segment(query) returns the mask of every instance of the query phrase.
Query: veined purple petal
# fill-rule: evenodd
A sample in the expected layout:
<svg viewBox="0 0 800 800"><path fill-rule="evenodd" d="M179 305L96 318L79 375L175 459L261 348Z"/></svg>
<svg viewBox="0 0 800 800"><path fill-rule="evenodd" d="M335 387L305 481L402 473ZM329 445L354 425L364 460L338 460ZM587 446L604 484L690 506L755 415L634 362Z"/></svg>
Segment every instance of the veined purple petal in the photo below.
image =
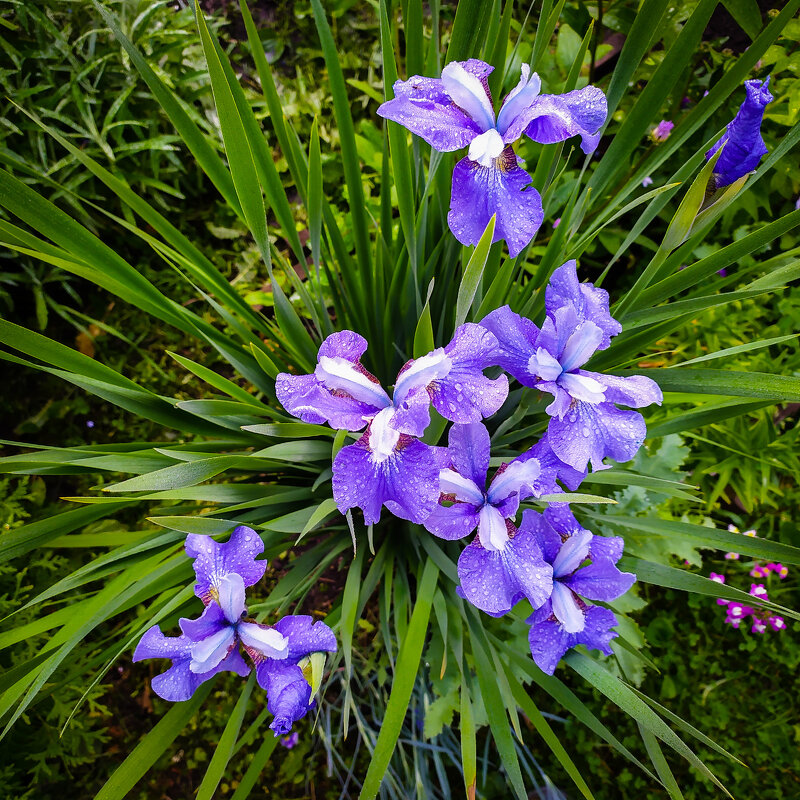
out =
<svg viewBox="0 0 800 800"><path fill-rule="evenodd" d="M446 354L444 348L438 348L423 356L406 363L398 375L393 395L394 403L397 407L403 402L410 392L420 389L425 389L434 381L447 377L452 368L452 361Z"/></svg>
<svg viewBox="0 0 800 800"><path fill-rule="evenodd" d="M223 611L217 603L211 603L204 610L200 617L196 619L181 618L178 622L183 633L192 644L200 642L216 635L221 631L231 628L231 624L227 620Z"/></svg>
<svg viewBox="0 0 800 800"><path fill-rule="evenodd" d="M270 726L276 736L288 734L291 730L293 723L305 716L310 707L311 689L300 668L294 664L267 659L256 666L257 681L267 692L267 708L275 716Z"/></svg>
<svg viewBox="0 0 800 800"><path fill-rule="evenodd" d="M706 159L711 158L725 144L724 148L714 167L717 189L729 185L750 172L756 169L762 157L768 152L760 132L765 106L774 99L768 88L769 76L763 83L757 80L745 81L746 97L735 117L728 125L725 133L706 154Z"/></svg>
<svg viewBox="0 0 800 800"><path fill-rule="evenodd" d="M636 580L636 576L631 573L622 573L610 559L595 558L592 563L580 569L574 574L563 579L563 584L571 589L577 594L590 600L609 602L619 597L629 590Z"/></svg>
<svg viewBox="0 0 800 800"><path fill-rule="evenodd" d="M523 64L521 68L521 75L519 83L506 97L497 119L497 129L504 137L505 143L511 143L519 137L526 124L524 120L521 126L515 125L516 120L531 106L539 94L541 86L541 81L537 73L530 74L530 68L528 64Z"/></svg>
<svg viewBox="0 0 800 800"><path fill-rule="evenodd" d="M495 120L491 100L482 81L472 71L465 69L465 65L461 62L454 61L447 64L442 71L442 84L445 91L454 103L466 112L469 117L477 123L482 132L494 127Z"/></svg>
<svg viewBox="0 0 800 800"><path fill-rule="evenodd" d="M580 370L579 375L594 379L604 386L606 401L635 408L641 408L654 403L660 405L664 399L661 390L657 383L649 378L642 376L621 377Z"/></svg>
<svg viewBox="0 0 800 800"><path fill-rule="evenodd" d="M533 660L542 671L549 675L553 674L557 665L563 656L572 645L573 636L567 633L555 617L552 611L552 603L548 601L532 615L532 623L529 633L529 644Z"/></svg>
<svg viewBox="0 0 800 800"><path fill-rule="evenodd" d="M220 664L236 646L236 637L234 627L226 626L215 634L193 644L191 648L191 659L189 665L190 671L199 674L204 674Z"/></svg>
<svg viewBox="0 0 800 800"><path fill-rule="evenodd" d="M507 305L493 311L484 318L480 324L495 336L499 344L499 353L495 358L495 362L525 386L533 386L537 378L528 371L529 360L536 349L534 345L539 335L539 329L533 322L515 313Z"/></svg>
<svg viewBox="0 0 800 800"><path fill-rule="evenodd" d="M467 146L482 130L481 126L453 102L445 90L441 79L433 79L420 76L415 76L406 81L396 81L393 87L395 98L384 103L377 110L378 115L398 123L423 139L439 152L450 152Z"/></svg>
<svg viewBox="0 0 800 800"><path fill-rule="evenodd" d="M540 494L551 494L560 491L560 487L554 482L557 480L562 481L570 491L576 491L586 476L588 472L577 470L560 460L552 450L546 431L538 443L520 458L531 457L536 458L541 464L541 474L539 480Z"/></svg>
<svg viewBox="0 0 800 800"><path fill-rule="evenodd" d="M318 363L314 374L297 376L282 372L276 379L276 396L287 411L305 421L314 424L328 423L335 428L347 430L359 430L380 410L391 405L391 401L376 379L358 361L367 348L366 340L354 331L345 330L330 335L323 341L318 354Z"/></svg>
<svg viewBox="0 0 800 800"><path fill-rule="evenodd" d="M448 216L448 225L458 241L466 245L476 245L491 219L496 214L496 222L493 241L506 240L510 257L516 256L531 240L542 224L543 214L540 195L531 185L531 176L519 167L512 149L508 146L493 167L483 167L465 157L457 163L453 173L450 210Z"/></svg>
<svg viewBox="0 0 800 800"><path fill-rule="evenodd" d="M503 550L490 551L482 547L478 537L462 551L458 564L458 570L462 593L474 605L487 613L497 616L506 613L523 597L527 597L535 608L546 601L552 590L552 569L543 561L541 552L532 537L519 533L507 542Z"/></svg>
<svg viewBox="0 0 800 800"><path fill-rule="evenodd" d="M545 409L546 413L552 417L563 418L572 406L573 399L569 392L556 382L541 381L536 384L536 388L541 391L553 394L554 399Z"/></svg>
<svg viewBox="0 0 800 800"><path fill-rule="evenodd" d="M379 522L382 504L395 515L419 523L423 522L436 506L439 496L438 468L432 449L421 442L405 435L399 435L392 452L385 458L371 450L371 433L367 432L357 443L342 448L333 463L333 495L341 514L354 507L362 508L366 525Z"/></svg>
<svg viewBox="0 0 800 800"><path fill-rule="evenodd" d="M605 122L608 113L606 97L600 89L591 86L559 95L539 95L525 112L519 114L505 134L506 141L513 141L521 135L523 131L534 141L544 144L549 144L564 141L574 136L581 136L581 148L585 154L591 153L596 148L600 138L599 132Z"/></svg>
<svg viewBox="0 0 800 800"><path fill-rule="evenodd" d="M251 528L244 526L236 527L226 543L218 543L209 536L194 534L186 535L185 549L188 556L194 559L193 567L196 575L195 594L207 604L212 598L211 593L212 589L216 592L220 584L220 580L226 575L234 573L242 577L244 587L255 585L263 576L267 566L267 560L255 561L256 556L263 552L265 546L259 535Z"/></svg>
<svg viewBox="0 0 800 800"><path fill-rule="evenodd" d="M276 395L279 401L289 413L305 422L312 424L330 423L332 428L355 431L364 427L377 410L373 404L361 402L341 393L335 394L325 388L313 374L296 376L283 372L276 377Z"/></svg>
<svg viewBox="0 0 800 800"><path fill-rule="evenodd" d="M311 616L305 615L288 615L275 622L274 629L278 631L288 640L289 645L288 660L294 663L314 652L335 652L337 648L336 637L328 626L322 621L314 622Z"/></svg>
<svg viewBox="0 0 800 800"><path fill-rule="evenodd" d="M472 502L479 503L483 500L482 494L486 485L486 479L490 458L490 438L486 427L480 422L466 424L455 424L450 428L448 440L448 455L453 468L456 472L472 481L481 493L481 497L470 498L464 497Z"/></svg>
<svg viewBox="0 0 800 800"><path fill-rule="evenodd" d="M606 402L595 405L583 402L576 402L573 409L562 419L552 416L548 429L548 437L550 444L558 458L576 469L584 469L591 460L593 470L609 468L601 462L606 456L620 463L624 463L632 459L643 442L646 434L646 428L643 417L638 412L617 409L613 404Z"/></svg>
<svg viewBox="0 0 800 800"><path fill-rule="evenodd" d="M549 601L530 617L529 643L534 661L546 674L553 674L558 663L567 651L578 644L583 644L589 648L599 650L607 655L611 655L610 640L618 635L610 629L617 625L617 620L613 613L607 609L595 606L588 606L584 612L584 629L578 633L568 633L552 612L552 606Z"/></svg>
<svg viewBox="0 0 800 800"><path fill-rule="evenodd" d="M580 524L575 517L567 503L552 503L544 510L544 518L561 537L572 536L581 533L587 532Z"/></svg>
<svg viewBox="0 0 800 800"><path fill-rule="evenodd" d="M508 379L504 374L492 380L483 374L483 370L497 363L499 346L495 336L483 327L473 323L465 323L457 328L451 341L444 350L452 365L447 375L434 380L427 389L434 406L443 417L456 423L476 423L498 411L505 401L508 394Z"/></svg>
<svg viewBox="0 0 800 800"><path fill-rule="evenodd" d="M609 297L606 291L589 283L578 283L576 260L570 260L553 272L545 293L545 304L548 314L553 315L557 308L571 305L580 320L589 320L602 329L605 335L598 347L601 351L609 346L611 338L622 330L622 325L612 317L609 310ZM573 331L576 325L571 325L567 334Z"/></svg>
<svg viewBox="0 0 800 800"><path fill-rule="evenodd" d="M562 538L557 531L553 528L544 515L531 509L526 509L523 513L522 522L519 528L520 535L525 534L531 536L541 551L546 562L552 564L559 552L562 544Z"/></svg>
<svg viewBox="0 0 800 800"><path fill-rule="evenodd" d="M624 540L620 537L611 537L595 535L590 545L590 557L594 560L605 559L610 561L615 564L619 560L622 555L624 547Z"/></svg>
<svg viewBox="0 0 800 800"><path fill-rule="evenodd" d="M425 520L423 524L428 531L440 538L448 540L462 539L474 531L478 524L479 518L479 510L474 504L457 502L449 506L438 505Z"/></svg>

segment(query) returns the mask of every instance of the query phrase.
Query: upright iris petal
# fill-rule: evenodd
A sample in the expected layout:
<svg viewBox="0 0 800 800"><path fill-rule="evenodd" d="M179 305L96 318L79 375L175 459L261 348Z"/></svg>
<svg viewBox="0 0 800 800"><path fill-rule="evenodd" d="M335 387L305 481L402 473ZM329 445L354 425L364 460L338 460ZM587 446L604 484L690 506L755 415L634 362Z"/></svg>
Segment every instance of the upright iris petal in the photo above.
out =
<svg viewBox="0 0 800 800"><path fill-rule="evenodd" d="M607 609L590 605L586 600L611 601L625 593L635 581L635 574L621 572L615 565L622 555L623 541L619 538L599 537L582 528L566 505L554 504L542 514L529 510L524 512L520 533L531 536L542 552L545 562L550 564L553 572L552 596L530 617L529 643L534 660L545 673L552 674L566 651L579 643L611 655L610 640L617 635L612 629L617 623L616 616Z"/></svg>
<svg viewBox="0 0 800 800"><path fill-rule="evenodd" d="M608 468L602 461L607 456L621 462L631 460L641 445L646 435L644 420L639 412L618 410L617 403L638 408L662 401L661 390L652 380L639 376L621 378L588 371L581 368L596 351L608 347L612 336L620 332L622 326L610 316L607 292L592 285L578 283L575 261L569 261L553 273L545 295L546 316L541 328L516 314L507 306L492 312L480 323L496 336L500 344L498 363L524 385L531 386L552 394L555 399L545 408L551 419L548 429L548 443L559 460L582 472L590 462L594 470Z"/></svg>
<svg viewBox="0 0 800 800"><path fill-rule="evenodd" d="M506 240L511 257L516 256L531 240L543 221L541 198L531 184L531 176L519 167L511 145L525 133L536 142L550 143L581 135L584 152L591 152L597 144L599 130L605 122L607 110L605 98L600 90L591 87L561 95L540 95L541 79L523 64L519 84L507 95L496 120L486 78L494 68L476 59L446 65L439 80L415 76L406 81L397 81L393 88L395 97L380 106L377 113L406 127L443 153L469 146L468 155L458 162L454 170L448 223L455 237L463 244L476 245L492 217L496 218L494 241Z"/></svg>
<svg viewBox="0 0 800 800"><path fill-rule="evenodd" d="M717 188L725 187L757 168L761 158L769 152L761 135L760 130L766 105L774 99L768 88L770 77L763 82L756 80L745 81L746 97L735 117L728 125L725 133L706 154L706 159L711 158L724 144L725 146L714 167L714 172Z"/></svg>

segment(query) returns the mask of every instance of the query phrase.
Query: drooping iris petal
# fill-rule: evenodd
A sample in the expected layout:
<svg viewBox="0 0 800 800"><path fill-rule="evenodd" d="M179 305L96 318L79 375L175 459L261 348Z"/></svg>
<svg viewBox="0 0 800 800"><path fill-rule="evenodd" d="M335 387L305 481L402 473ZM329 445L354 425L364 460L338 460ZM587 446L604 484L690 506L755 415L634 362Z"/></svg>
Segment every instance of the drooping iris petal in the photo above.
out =
<svg viewBox="0 0 800 800"><path fill-rule="evenodd" d="M156 625L146 631L136 648L132 660L136 662L152 658L172 659L172 666L164 672L154 677L151 683L154 692L163 699L175 702L188 700L202 683L222 671L231 671L243 677L249 674L250 669L235 649L225 658L207 672L200 674L190 671L192 641L187 636L171 637L164 636L159 627Z"/></svg>
<svg viewBox="0 0 800 800"><path fill-rule="evenodd" d="M760 132L765 106L774 99L768 88L769 76L763 83L758 80L745 81L746 97L735 117L728 125L725 133L706 154L706 159L711 158L725 144L724 149L714 167L717 188L728 186L751 171L755 170L761 159L768 151Z"/></svg>
<svg viewBox="0 0 800 800"><path fill-rule="evenodd" d="M376 379L359 362L367 347L367 341L357 333L346 330L329 335L320 347L317 367L312 375L294 375L282 373L276 377L276 396L287 411L306 422L316 424L328 423L334 428L348 430L359 430L383 408L391 406L391 401Z"/></svg>
<svg viewBox="0 0 800 800"><path fill-rule="evenodd" d="M479 521L479 508L471 503L457 502L449 506L437 505L423 523L426 529L431 533L442 539L451 540L462 539L475 530Z"/></svg>
<svg viewBox="0 0 800 800"><path fill-rule="evenodd" d="M535 609L546 601L552 590L552 568L544 562L542 554L533 537L520 531L512 538L508 540L502 550L486 550L478 537L462 551L457 565L462 594L476 607L495 616L505 614L523 597L527 597Z"/></svg>
<svg viewBox="0 0 800 800"><path fill-rule="evenodd" d="M609 602L619 597L630 589L637 577L633 574L621 572L610 559L594 557L593 562L578 570L575 574L564 579L563 584L579 595L590 600ZM592 537L596 539L601 537Z"/></svg>
<svg viewBox="0 0 800 800"><path fill-rule="evenodd" d="M288 734L291 730L293 723L304 717L309 710L311 697L311 688L299 666L295 664L267 659L256 666L257 682L267 693L267 708L274 717L270 727L276 736Z"/></svg>
<svg viewBox="0 0 800 800"><path fill-rule="evenodd" d="M479 538L482 546L491 551L498 551L504 549L509 539L508 529L505 518L497 508L487 503L480 510L478 516L479 520L478 525Z"/></svg>
<svg viewBox="0 0 800 800"><path fill-rule="evenodd" d="M590 460L593 471L608 468L602 461L607 456L620 463L632 460L646 436L646 426L642 415L635 411L619 409L608 401L596 405L577 401L563 420L552 416L548 429L548 440L557 457L577 470L585 469Z"/></svg>
<svg viewBox="0 0 800 800"><path fill-rule="evenodd" d="M293 615L282 617L273 627L288 640L288 659L295 663L299 660L314 652L335 652L337 648L336 637L328 626L320 621L314 622L312 617L307 615Z"/></svg>
<svg viewBox="0 0 800 800"><path fill-rule="evenodd" d="M493 241L506 240L511 258L516 256L533 238L544 220L540 194L530 185L532 177L517 164L516 157L511 147L507 147L491 167L484 167L466 157L457 163L453 171L450 210L448 216L448 224L454 236L464 245L476 245L492 217L496 215L496 220Z"/></svg>
<svg viewBox="0 0 800 800"><path fill-rule="evenodd" d="M634 376L622 377L595 373L588 371L580 370L579 374L593 379L601 383L604 388L606 401L636 408L644 407L654 403L660 405L664 399L660 388L656 382L644 376Z"/></svg>
<svg viewBox="0 0 800 800"><path fill-rule="evenodd" d="M579 633L568 633L553 614L552 605L549 601L536 611L530 619L529 643L533 659L539 668L547 674L552 675L559 661L569 649L581 643L589 648L598 650L607 655L611 655L610 640L619 635L611 629L617 625L617 619L611 611L602 607L590 606L586 608L584 615L584 627Z"/></svg>
<svg viewBox="0 0 800 800"><path fill-rule="evenodd" d="M564 141L575 136L581 136L581 148L587 155L595 150L600 138L599 132L605 122L608 113L606 97L601 90L592 85L560 95L539 95L523 113L519 114L506 133L507 141L513 141L524 132L531 140L544 144L549 144Z"/></svg>
<svg viewBox="0 0 800 800"><path fill-rule="evenodd" d="M552 494L561 491L560 487L556 484L556 480L562 481L570 491L576 491L587 475L586 470L577 470L559 459L555 454L550 446L548 434L546 432L535 446L518 458L534 457L539 461L541 468L539 483L541 494Z"/></svg>
<svg viewBox="0 0 800 800"><path fill-rule="evenodd" d="M462 109L455 105L445 90L441 79L433 79L420 76L414 76L406 81L396 81L393 86L394 98L382 104L377 111L377 115L398 123L423 139L439 152L448 152L465 147L482 132L482 127Z"/></svg>
<svg viewBox="0 0 800 800"><path fill-rule="evenodd" d="M605 334L598 346L601 351L610 345L610 339L622 331L622 326L610 314L608 292L589 283L582 283L578 281L576 260L569 260L553 272L545 292L545 306L549 315L555 315L558 308L568 308L570 313L575 315L575 322L569 324L565 318L562 323L568 336L575 328L577 323L587 320L599 327Z"/></svg>
<svg viewBox="0 0 800 800"><path fill-rule="evenodd" d="M514 312L506 305L493 311L482 320L480 325L490 331L498 341L500 349L495 362L522 384L528 386L533 386L537 379L528 370L529 361L536 349L534 345L539 335L539 328L531 321Z"/></svg>
<svg viewBox="0 0 800 800"><path fill-rule="evenodd" d="M483 370L497 363L498 344L495 336L479 325L472 323L465 323L457 328L451 341L444 350L453 365L445 378L433 381L427 388L433 405L444 418L458 423L475 423L497 412L506 400L508 393L508 380L505 374L491 380L483 374Z"/></svg>
<svg viewBox="0 0 800 800"><path fill-rule="evenodd" d="M212 601L211 590L218 591L221 579L230 574L236 574L240 576L245 587L255 585L263 576L267 566L267 560L255 561L256 557L264 551L264 545L259 535L251 528L244 526L236 527L226 543L217 542L209 536L194 534L190 534L186 537L185 548L187 555L195 560L193 565L196 576L195 595L207 604Z"/></svg>
<svg viewBox="0 0 800 800"><path fill-rule="evenodd" d="M432 449L423 443L404 434L399 434L395 446L385 458L371 450L369 430L359 441L341 449L333 463L333 496L341 513L355 507L362 508L366 525L379 522L382 504L397 516L420 524L431 513L439 497L438 467Z"/></svg>

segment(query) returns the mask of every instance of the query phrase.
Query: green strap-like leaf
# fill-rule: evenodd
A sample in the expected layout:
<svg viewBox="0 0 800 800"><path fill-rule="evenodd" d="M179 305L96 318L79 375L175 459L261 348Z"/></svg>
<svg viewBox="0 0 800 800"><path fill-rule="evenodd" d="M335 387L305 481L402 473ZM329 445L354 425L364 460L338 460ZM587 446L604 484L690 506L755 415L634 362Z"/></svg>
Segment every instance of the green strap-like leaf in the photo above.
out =
<svg viewBox="0 0 800 800"><path fill-rule="evenodd" d="M438 567L429 558L425 563L418 587L417 598L406 635L402 641L395 668L391 691L380 731L358 800L371 800L376 797L398 739L408 707L417 673L419 669L431 608L439 573Z"/></svg>
<svg viewBox="0 0 800 800"><path fill-rule="evenodd" d="M120 800L127 795L150 768L163 754L173 741L177 738L198 710L210 692L213 681L209 681L198 688L190 700L174 704L164 717L142 738L136 747L118 768L95 796L94 800Z"/></svg>

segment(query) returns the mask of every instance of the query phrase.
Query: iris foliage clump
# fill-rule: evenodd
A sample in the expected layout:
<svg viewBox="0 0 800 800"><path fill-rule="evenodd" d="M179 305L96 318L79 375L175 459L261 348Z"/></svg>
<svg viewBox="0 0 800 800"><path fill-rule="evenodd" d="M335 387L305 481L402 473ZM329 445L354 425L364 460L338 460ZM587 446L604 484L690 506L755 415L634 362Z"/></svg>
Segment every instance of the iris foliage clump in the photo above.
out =
<svg viewBox="0 0 800 800"><path fill-rule="evenodd" d="M229 692L230 707L196 796L210 798L224 780L236 779L236 800L250 795L276 745L276 737L307 717L346 791L400 797L416 771L445 798L460 779L469 797L490 783L487 764L497 763L513 797L539 783L530 749L545 746L578 792L591 799L592 787L539 705L555 703L673 797L682 796L666 755L684 758L699 777L725 789L688 742L721 751L709 736L636 687L651 662L636 624L634 581L745 605L757 619L797 619L793 609L686 569L672 555L707 547L787 566L800 564L800 550L786 543L741 535L707 518L677 518L626 503L638 491L694 502L694 489L659 461L669 437L800 398L796 376L716 367L731 347L688 360L658 361L664 342L709 309L773 294L798 274L793 257L765 259L764 251L800 224L800 211L790 211L702 256L697 248L755 185L780 167L800 138L797 124L768 153L760 132L765 106L780 99L767 76L750 77L800 6L793 0L753 31L753 43L631 169L631 160L696 48L717 2L700 0L674 33L664 0L642 2L608 78L586 85L597 54L592 23L560 75L537 74L558 23L562 4L543 3L536 26L512 24L513 4L461 0L448 27L437 5L378 3L383 97L369 126L380 156L367 168L326 8L311 0L336 121L346 210L326 183L318 125L301 137L284 112L259 31L244 2L241 11L260 98L251 98L200 9L195 19L214 102L213 124L199 123L196 110L127 36L113 8L96 7L145 85L258 254L269 304L249 303L172 214L21 100L16 113L115 197L125 210L98 209L137 246L114 246L29 184L19 163L0 172L0 242L11 251L93 284L187 338L216 368L177 352L171 356L198 393L190 400L164 396L88 355L9 321L0 321L1 356L18 369L41 370L161 428L160 440L56 447L10 442L1 468L20 475L85 477L70 506L0 536L0 558L10 562L57 545L89 548L86 561L24 604L39 615L5 639L10 645L40 635L43 648L1 678L0 713L8 737L38 703L68 683L85 687L72 716L121 660L170 657L174 665L151 684L159 696L176 702L105 782L97 798L123 797L178 738L217 685ZM634 719L640 738L632 748L571 689L578 678ZM144 246L197 302L179 303L129 257ZM675 33L637 97L617 113L655 40ZM407 743L420 725L448 743L422 767ZM622 218L630 229L600 261L594 245ZM138 522L123 534L86 533L98 521L124 517ZM243 776L227 774L234 754L248 745L256 752ZM225 669L248 676L240 645L257 668L251 679L226 682ZM369 647L387 654L379 672L363 670ZM737 353L781 344L788 335L739 344ZM141 664L132 672L142 691L157 671ZM719 114L731 95L744 101L734 119ZM697 146L686 162L670 158L687 141ZM170 641L159 632L179 620L184 635ZM197 594L206 608L199 620L189 620ZM265 579L261 551L280 572ZM660 220L667 224L657 242L646 234ZM245 586L264 599L245 608ZM69 203L90 203L77 185ZM183 549L195 558L195 582Z"/></svg>

